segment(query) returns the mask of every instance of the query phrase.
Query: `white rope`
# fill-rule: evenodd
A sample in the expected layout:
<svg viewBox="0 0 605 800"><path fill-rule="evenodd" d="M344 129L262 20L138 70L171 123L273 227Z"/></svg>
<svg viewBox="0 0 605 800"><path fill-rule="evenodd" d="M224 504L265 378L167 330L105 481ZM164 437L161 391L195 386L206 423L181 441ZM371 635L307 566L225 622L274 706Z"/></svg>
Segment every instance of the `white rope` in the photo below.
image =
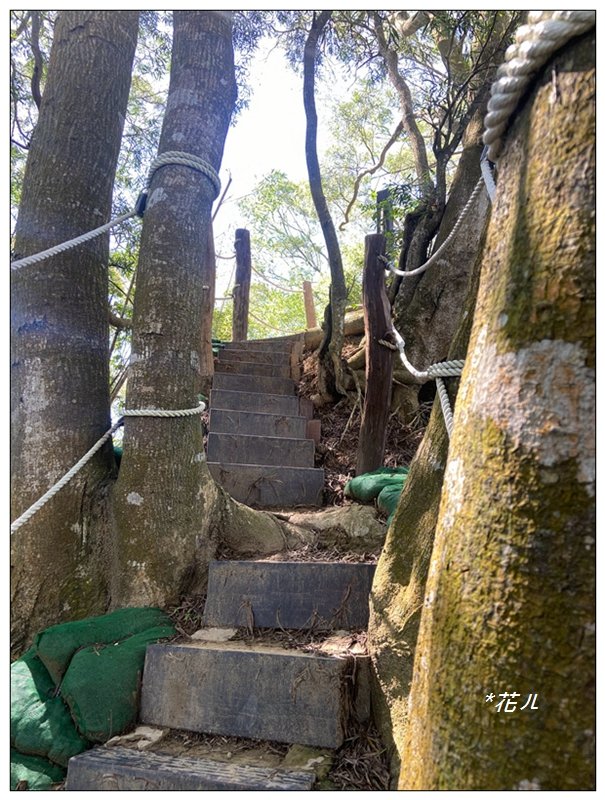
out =
<svg viewBox="0 0 605 800"><path fill-rule="evenodd" d="M421 266L413 270L407 271L400 270L388 263L389 270L400 277L411 277L422 273L428 269L441 255L460 230L461 225L474 202L481 192L484 186L483 176L475 186L467 202L459 215L458 219L447 237L434 254Z"/></svg>
<svg viewBox="0 0 605 800"><path fill-rule="evenodd" d="M409 372L419 380L426 380L435 379L438 396L441 403L442 411L447 432L450 437L453 427L453 414L448 394L443 378L460 376L464 365L464 360L458 359L436 363L430 366L424 371L419 371L409 362L405 353L405 341L394 327L392 329L400 355L401 361Z"/></svg>
<svg viewBox="0 0 605 800"><path fill-rule="evenodd" d="M488 159L495 163L501 153L503 146L502 138L512 114L530 82L539 70L557 50L564 46L570 39L588 31L595 25L596 17L594 9L580 11L534 11L529 13L527 25L522 26L516 31L515 42L507 49L504 62L498 70L495 81L491 89L491 98L488 104L488 112L484 120L485 129L483 140L488 147Z"/></svg>
<svg viewBox="0 0 605 800"><path fill-rule="evenodd" d="M10 269L13 270L39 262L59 253L66 251L95 238L119 224L135 216L137 212L132 211L117 217L100 227L67 241L28 257L10 262Z"/></svg>
<svg viewBox="0 0 605 800"><path fill-rule="evenodd" d="M487 146L485 146L480 161L481 172L489 196L490 202L493 204L496 192L496 184L493 176L492 165L487 156Z"/></svg>
<svg viewBox="0 0 605 800"><path fill-rule="evenodd" d="M36 502L11 524L11 535L23 525L72 479L80 470L87 463L124 421L124 417L183 417L201 413L207 407L201 402L196 408L180 410L144 409L130 410L125 410L122 416L87 452L77 463Z"/></svg>
<svg viewBox="0 0 605 800"><path fill-rule="evenodd" d="M10 269L14 270L46 259L52 256L66 251L95 238L114 227L135 216L143 216L146 197L154 173L160 168L171 164L190 167L203 174L211 183L215 191L215 197L220 193L220 179L213 167L206 161L200 157L188 153L176 151L167 151L156 158L152 164L148 174L146 188L137 201L135 210L126 213L117 217L100 227L33 255L11 262Z"/></svg>
<svg viewBox="0 0 605 800"><path fill-rule="evenodd" d="M449 437L451 438L453 427L453 414L449 398L445 384L442 378L438 377L436 380L436 386L441 405L445 426Z"/></svg>
<svg viewBox="0 0 605 800"><path fill-rule="evenodd" d="M170 418L190 416L202 413L206 407L205 403L200 401L199 405L193 408L177 410L171 409L166 410L149 408L150 409L124 410L122 417L155 417Z"/></svg>
<svg viewBox="0 0 605 800"><path fill-rule="evenodd" d="M149 188L154 173L163 166L172 165L187 166L203 174L212 184L215 191L215 197L219 195L221 186L219 176L210 163L204 159L189 153L178 151L166 151L158 156L152 164L147 179L147 185Z"/></svg>

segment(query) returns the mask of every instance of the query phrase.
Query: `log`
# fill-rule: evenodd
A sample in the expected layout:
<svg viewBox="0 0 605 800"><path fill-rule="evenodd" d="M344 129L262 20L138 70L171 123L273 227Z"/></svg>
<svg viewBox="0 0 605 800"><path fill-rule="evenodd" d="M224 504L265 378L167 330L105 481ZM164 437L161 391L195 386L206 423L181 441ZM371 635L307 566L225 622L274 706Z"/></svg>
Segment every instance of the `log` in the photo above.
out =
<svg viewBox="0 0 605 800"><path fill-rule="evenodd" d="M385 253L386 239L381 233L365 237L365 257L363 279L363 298L366 339L366 390L359 437L357 460L357 475L382 467L392 388L393 351L379 342L381 340L392 341L390 305L387 296L384 275L384 265L380 258Z"/></svg>

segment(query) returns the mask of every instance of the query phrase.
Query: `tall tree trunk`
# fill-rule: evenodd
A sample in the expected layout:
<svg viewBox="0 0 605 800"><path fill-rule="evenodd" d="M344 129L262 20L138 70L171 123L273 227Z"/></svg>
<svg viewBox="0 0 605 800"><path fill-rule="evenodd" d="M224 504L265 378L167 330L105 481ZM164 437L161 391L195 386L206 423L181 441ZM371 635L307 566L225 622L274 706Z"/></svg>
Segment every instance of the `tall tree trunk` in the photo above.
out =
<svg viewBox="0 0 605 800"><path fill-rule="evenodd" d="M200 388L205 397L209 397L214 373L214 359L212 345L212 329L216 282L216 257L212 222L208 229L206 250L202 263L202 283L203 296L201 313L200 382Z"/></svg>
<svg viewBox="0 0 605 800"><path fill-rule="evenodd" d="M499 164L498 192L489 232L472 335L460 392L416 653L400 789L505 789L584 790L594 788L594 727L595 477L594 473L595 355L595 31L565 48L546 68L524 108L519 109Z"/></svg>
<svg viewBox="0 0 605 800"><path fill-rule="evenodd" d="M75 464L110 426L109 403L107 292L108 234L72 250L13 272L11 291L11 396L12 518L18 517ZM28 158L15 237L15 257L25 257L98 227L110 218L112 190L128 96L137 32L138 12L72 11L58 15L46 83ZM92 532L98 513L95 493L114 463L109 444L76 478L14 534L11 544L12 576L13 642L18 650L40 626L105 607L106 597Z"/></svg>
<svg viewBox="0 0 605 800"><path fill-rule="evenodd" d="M395 325L405 340L407 357L417 369L424 370L431 364L445 359L458 326L468 288L469 275L475 260L488 217L489 199L486 190L475 201L463 229L448 246L441 259L425 272L414 278L403 278L394 307ZM435 242L435 250L439 247L452 230L477 183L481 177L480 160L482 145L483 118L487 107L486 102L469 125L464 141L464 145ZM409 375L410 383L416 380Z"/></svg>
<svg viewBox="0 0 605 800"><path fill-rule="evenodd" d="M391 775L396 787L399 771L401 750L408 718L407 709L420 615L436 526L449 441L440 404L436 399L424 437L410 467L410 471L380 557L374 579L370 602L369 642L375 678L373 698L378 726L390 749ZM469 279L459 326L447 357L451 359L464 359L470 334L478 286L485 233L484 229ZM447 379L448 394L453 407L459 379Z"/></svg>
<svg viewBox="0 0 605 800"><path fill-rule="evenodd" d="M303 98L307 123L306 130L305 150L308 170L310 190L325 240L331 276L330 297L324 321L325 332L319 353L318 380L320 392L324 399L329 401L346 392L343 379L343 365L341 356L344 339L344 321L346 305L346 286L339 244L334 224L323 192L320 166L317 151L317 115L315 101L315 71L318 42L331 16L332 11L321 11L318 16L314 13L313 22L305 43L303 64L304 72Z"/></svg>
<svg viewBox="0 0 605 800"><path fill-rule="evenodd" d="M127 408L183 409L197 406L200 387L200 340L204 258L215 191L210 181L202 174L185 166L170 165L157 171L152 180L143 226L133 318L132 368L127 397ZM162 604L177 595L191 578L198 560L202 570L213 543L195 541L202 532L204 515L209 513L202 486L213 486L205 461L201 425L198 417L177 418L129 418L125 423L124 454L115 491L116 535L112 593L113 605ZM232 39L231 13L206 11L175 11L171 75L166 113L158 152L184 151L207 160L218 172L236 95Z"/></svg>

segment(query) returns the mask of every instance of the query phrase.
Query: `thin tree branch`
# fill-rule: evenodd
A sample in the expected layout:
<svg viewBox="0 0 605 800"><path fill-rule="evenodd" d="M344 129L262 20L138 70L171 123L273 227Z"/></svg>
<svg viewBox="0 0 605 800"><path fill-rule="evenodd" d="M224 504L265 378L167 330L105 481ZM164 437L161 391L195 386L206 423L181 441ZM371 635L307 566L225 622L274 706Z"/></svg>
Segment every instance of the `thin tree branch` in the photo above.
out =
<svg viewBox="0 0 605 800"><path fill-rule="evenodd" d="M403 130L403 121L399 121L393 133L380 154L379 160L374 166L363 171L357 176L354 185L353 194L344 214L344 221L339 225L339 229L343 230L346 225L349 221L349 216L357 198L362 179L366 176L374 174L384 163L388 151L398 138Z"/></svg>

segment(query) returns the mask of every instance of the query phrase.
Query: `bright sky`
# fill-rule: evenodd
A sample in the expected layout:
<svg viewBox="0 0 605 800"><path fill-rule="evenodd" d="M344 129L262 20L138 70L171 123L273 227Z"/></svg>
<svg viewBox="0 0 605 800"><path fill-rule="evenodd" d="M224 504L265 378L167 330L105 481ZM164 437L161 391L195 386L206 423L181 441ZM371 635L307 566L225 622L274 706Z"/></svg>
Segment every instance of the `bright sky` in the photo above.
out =
<svg viewBox="0 0 605 800"><path fill-rule="evenodd" d="M250 69L249 83L252 93L248 107L242 111L228 132L220 175L223 188L227 185L230 173L233 178L227 197L217 216L214 229L217 253L227 256L233 253L233 232L236 227L245 227L246 223L239 217L236 201L251 192L262 177L274 169L284 171L291 180L307 181L305 153L305 132L306 124L302 93L302 74L296 74L289 65L283 53L267 40L261 43ZM319 81L316 86L318 117L318 148L326 147L330 140L326 130L327 114L322 114L321 85ZM349 84L340 74L330 74L330 97L345 97ZM218 261L217 268L218 273L217 296L222 295L231 270L232 262Z"/></svg>

